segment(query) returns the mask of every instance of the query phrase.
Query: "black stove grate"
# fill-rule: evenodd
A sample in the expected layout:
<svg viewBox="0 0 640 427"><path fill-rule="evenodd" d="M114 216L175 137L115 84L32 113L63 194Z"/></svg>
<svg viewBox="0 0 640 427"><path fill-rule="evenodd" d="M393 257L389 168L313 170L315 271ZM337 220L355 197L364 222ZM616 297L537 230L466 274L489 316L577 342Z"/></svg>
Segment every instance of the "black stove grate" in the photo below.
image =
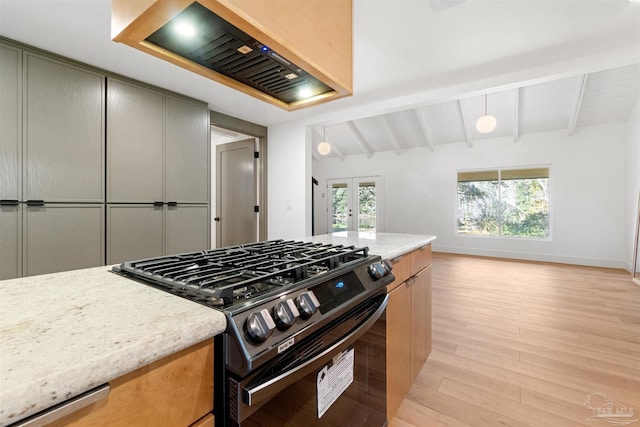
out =
<svg viewBox="0 0 640 427"><path fill-rule="evenodd" d="M160 257L123 263L118 267L120 272L181 296L215 308L226 308L241 302L247 301L273 291L282 289L304 280L319 276L329 271L346 266L351 263L368 257L368 248L361 247L281 240L267 241L211 250Z"/></svg>

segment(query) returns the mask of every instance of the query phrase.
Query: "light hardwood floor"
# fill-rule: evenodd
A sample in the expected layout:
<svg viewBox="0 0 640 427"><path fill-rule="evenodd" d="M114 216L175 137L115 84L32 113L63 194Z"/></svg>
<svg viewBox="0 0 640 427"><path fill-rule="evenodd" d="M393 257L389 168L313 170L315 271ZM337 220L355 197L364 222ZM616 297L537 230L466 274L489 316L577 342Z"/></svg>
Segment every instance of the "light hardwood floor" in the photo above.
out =
<svg viewBox="0 0 640 427"><path fill-rule="evenodd" d="M586 421L594 412L584 404L589 394L598 393L634 411L633 421L640 419L640 287L632 283L628 273L621 270L461 256L433 253L433 352L389 426L393 427L462 426L607 426L599 420ZM592 398L593 407L605 402L603 397L598 395ZM640 427L639 420L629 425Z"/></svg>

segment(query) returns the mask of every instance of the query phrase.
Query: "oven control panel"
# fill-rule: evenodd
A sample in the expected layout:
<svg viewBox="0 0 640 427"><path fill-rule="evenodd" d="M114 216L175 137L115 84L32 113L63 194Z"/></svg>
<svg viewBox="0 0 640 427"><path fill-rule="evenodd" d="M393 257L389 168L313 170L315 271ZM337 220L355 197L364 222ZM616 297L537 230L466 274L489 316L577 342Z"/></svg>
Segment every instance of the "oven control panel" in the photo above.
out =
<svg viewBox="0 0 640 427"><path fill-rule="evenodd" d="M322 280L314 280L314 284L288 292L233 315L231 321L238 346L252 365L252 360L267 358L267 354L278 354L285 351L297 342L335 318L344 310L363 299L372 292L378 292L394 279L391 273L391 265L382 261L362 264L351 270L332 277L328 275Z"/></svg>

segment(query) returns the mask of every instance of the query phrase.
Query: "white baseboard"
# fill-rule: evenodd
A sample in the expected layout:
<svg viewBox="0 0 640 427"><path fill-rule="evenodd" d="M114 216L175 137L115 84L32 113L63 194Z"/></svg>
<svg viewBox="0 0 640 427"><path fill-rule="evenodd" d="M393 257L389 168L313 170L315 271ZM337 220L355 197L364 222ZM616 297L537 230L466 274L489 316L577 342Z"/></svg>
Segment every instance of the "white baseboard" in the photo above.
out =
<svg viewBox="0 0 640 427"><path fill-rule="evenodd" d="M620 260L594 258L578 257L566 255L535 253L511 251L505 251L473 248L457 247L442 245L438 245L435 241L432 246L433 252L442 252L469 255L503 258L524 260L531 261L538 261L579 265L623 269L629 271L628 261Z"/></svg>

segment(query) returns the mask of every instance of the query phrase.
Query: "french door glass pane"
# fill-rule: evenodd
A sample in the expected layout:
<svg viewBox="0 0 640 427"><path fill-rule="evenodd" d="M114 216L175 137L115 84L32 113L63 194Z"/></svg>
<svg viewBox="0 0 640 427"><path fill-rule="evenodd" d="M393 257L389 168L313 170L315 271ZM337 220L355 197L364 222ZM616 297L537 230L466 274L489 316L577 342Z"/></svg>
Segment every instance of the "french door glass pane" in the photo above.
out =
<svg viewBox="0 0 640 427"><path fill-rule="evenodd" d="M331 224L332 228L331 233L343 231L348 230L349 206L348 188L346 183L334 183L332 186L332 219Z"/></svg>
<svg viewBox="0 0 640 427"><path fill-rule="evenodd" d="M376 231L376 189L375 182L360 182L358 188L358 231L368 231L372 232Z"/></svg>

